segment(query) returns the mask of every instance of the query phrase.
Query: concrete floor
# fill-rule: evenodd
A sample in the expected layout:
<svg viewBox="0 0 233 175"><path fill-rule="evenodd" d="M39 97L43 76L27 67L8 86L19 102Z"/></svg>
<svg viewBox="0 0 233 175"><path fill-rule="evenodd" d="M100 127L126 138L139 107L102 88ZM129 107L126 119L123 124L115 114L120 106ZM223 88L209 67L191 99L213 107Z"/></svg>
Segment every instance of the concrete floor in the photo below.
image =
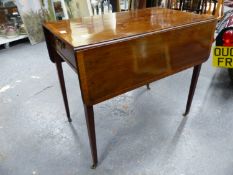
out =
<svg viewBox="0 0 233 175"><path fill-rule="evenodd" d="M0 50L0 171L0 175L26 175L30 174L45 175L90 175L94 174L107 175L228 175L233 173L233 89L226 69L216 69L211 66L211 59L203 65L196 92L190 114L187 118L182 117L185 107L191 77L192 69L183 72L151 84L151 91L147 91L145 86L95 106L95 113L99 166L94 170L90 169L91 157L83 109L77 77L68 66L64 64L64 70L73 124L68 124L66 117L55 67L49 60L44 42L33 46L23 43L6 50Z"/></svg>

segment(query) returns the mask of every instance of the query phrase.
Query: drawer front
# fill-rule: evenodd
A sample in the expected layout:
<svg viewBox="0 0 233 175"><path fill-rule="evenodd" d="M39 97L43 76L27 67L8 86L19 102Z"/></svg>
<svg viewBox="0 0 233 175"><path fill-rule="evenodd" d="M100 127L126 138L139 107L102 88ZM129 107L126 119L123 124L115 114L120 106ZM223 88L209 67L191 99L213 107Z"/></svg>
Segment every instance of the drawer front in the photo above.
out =
<svg viewBox="0 0 233 175"><path fill-rule="evenodd" d="M57 38L55 38L55 48L58 54L71 66L72 66L72 68L76 69L77 65L76 67L76 63L74 53L73 47L72 47L68 44L64 42Z"/></svg>

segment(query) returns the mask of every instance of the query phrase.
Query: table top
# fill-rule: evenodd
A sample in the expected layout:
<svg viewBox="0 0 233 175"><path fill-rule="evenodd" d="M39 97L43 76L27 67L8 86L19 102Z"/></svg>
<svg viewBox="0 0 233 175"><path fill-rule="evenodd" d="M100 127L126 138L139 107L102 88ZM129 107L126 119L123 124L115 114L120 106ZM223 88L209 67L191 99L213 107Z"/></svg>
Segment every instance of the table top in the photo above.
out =
<svg viewBox="0 0 233 175"><path fill-rule="evenodd" d="M157 32L163 32L169 30L174 30L178 28L185 27L199 23L208 22L208 21L217 20L212 16L195 14L173 10L162 8L149 8L143 9L130 11L126 12L120 12L95 16L78 18L76 19L59 21L55 22L47 22L43 25L59 38L73 46L76 50L81 49L86 49L122 41L129 40L134 38L143 37L147 35L153 34Z"/></svg>

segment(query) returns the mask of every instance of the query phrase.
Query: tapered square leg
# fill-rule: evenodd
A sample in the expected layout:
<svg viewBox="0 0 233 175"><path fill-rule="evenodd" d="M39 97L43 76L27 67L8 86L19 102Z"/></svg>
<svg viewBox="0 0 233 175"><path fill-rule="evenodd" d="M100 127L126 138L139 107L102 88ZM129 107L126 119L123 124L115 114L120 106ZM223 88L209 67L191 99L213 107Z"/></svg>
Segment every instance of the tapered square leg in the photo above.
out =
<svg viewBox="0 0 233 175"><path fill-rule="evenodd" d="M93 161L93 163L91 167L92 169L96 168L98 161L97 152L96 141L95 126L94 115L93 106L91 105L86 105L84 104L85 115L87 127L89 139L91 150L92 157Z"/></svg>
<svg viewBox="0 0 233 175"><path fill-rule="evenodd" d="M59 80L62 93L64 103L67 116L69 122L72 122L72 120L70 116L69 106L67 96L65 84L63 72L62 66L62 62L58 57L55 62L57 69L58 76Z"/></svg>
<svg viewBox="0 0 233 175"><path fill-rule="evenodd" d="M200 65L194 66L192 78L190 88L187 102L186 107L185 113L182 115L185 116L189 113L192 102L196 87L197 83L201 68L201 63Z"/></svg>
<svg viewBox="0 0 233 175"><path fill-rule="evenodd" d="M150 90L150 88L149 84L146 84L147 90Z"/></svg>

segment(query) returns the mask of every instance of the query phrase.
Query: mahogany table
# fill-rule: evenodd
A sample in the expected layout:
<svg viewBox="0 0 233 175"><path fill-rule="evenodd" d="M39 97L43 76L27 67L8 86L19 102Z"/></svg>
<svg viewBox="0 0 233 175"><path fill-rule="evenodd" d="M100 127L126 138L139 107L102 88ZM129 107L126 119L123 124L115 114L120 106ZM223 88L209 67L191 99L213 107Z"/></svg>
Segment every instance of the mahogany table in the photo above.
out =
<svg viewBox="0 0 233 175"><path fill-rule="evenodd" d="M93 162L92 168L95 168L98 162L97 153L93 105L114 97L139 87L189 68L194 67L186 108L184 115L188 115L202 63L208 59L210 52L216 21L215 17L204 15L200 15L160 8L151 8L126 12L108 14L100 16L86 17L76 19L53 22L47 22L43 26L45 37L50 58L56 65L62 93L68 120L71 121L62 67L62 62L65 61L74 71L78 75L81 93L84 106L86 120L91 150Z"/></svg>

